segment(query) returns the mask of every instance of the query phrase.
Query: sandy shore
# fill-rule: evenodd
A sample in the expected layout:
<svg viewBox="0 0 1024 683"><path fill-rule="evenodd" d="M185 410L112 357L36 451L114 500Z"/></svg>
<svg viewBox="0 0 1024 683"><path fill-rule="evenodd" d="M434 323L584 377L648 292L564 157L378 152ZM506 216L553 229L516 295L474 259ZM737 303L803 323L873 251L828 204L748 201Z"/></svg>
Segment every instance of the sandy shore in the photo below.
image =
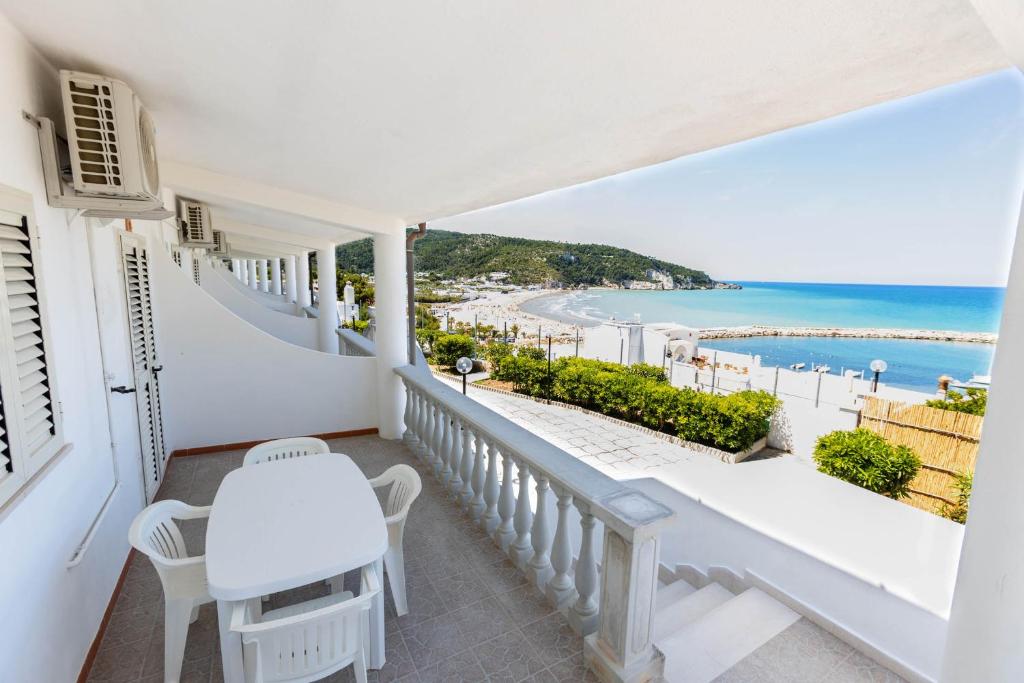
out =
<svg viewBox="0 0 1024 683"><path fill-rule="evenodd" d="M539 328L542 337L575 337L577 326L563 321L555 320L524 311L519 306L527 300L554 294L565 293L560 290L517 290L510 292L481 292L480 298L455 304L440 304L432 306L432 311L441 321L442 330L446 325L446 316L450 315L453 324L458 321L472 325L475 321L482 325L493 325L499 329L510 328L514 325L519 325L519 337L537 338Z"/></svg>
<svg viewBox="0 0 1024 683"><path fill-rule="evenodd" d="M577 329L581 330L597 322L554 318L522 309L523 303L543 297L567 294L564 290L519 290L511 292L482 292L480 298L456 304L442 304L431 307L444 326L447 313L453 320L473 324L475 318L481 324L494 325L500 329L506 324L510 329L515 323L520 329L520 337L536 338L540 327L541 336L574 337ZM997 333L889 328L860 328L780 326L754 325L750 326L710 328L701 330L701 340L772 336L895 339L962 342L994 344L998 338Z"/></svg>

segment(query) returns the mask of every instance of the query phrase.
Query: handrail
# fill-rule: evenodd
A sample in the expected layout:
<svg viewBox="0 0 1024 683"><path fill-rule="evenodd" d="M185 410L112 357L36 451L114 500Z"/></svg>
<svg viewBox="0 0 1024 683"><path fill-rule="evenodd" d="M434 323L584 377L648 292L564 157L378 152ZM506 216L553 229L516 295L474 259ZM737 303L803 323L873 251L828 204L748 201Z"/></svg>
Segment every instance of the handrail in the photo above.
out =
<svg viewBox="0 0 1024 683"><path fill-rule="evenodd" d="M354 330L349 328L339 328L336 331L343 346L345 355L376 356L375 343Z"/></svg>
<svg viewBox="0 0 1024 683"><path fill-rule="evenodd" d="M306 313L308 317L313 318L319 318L319 313L318 308L311 305L307 306L304 306L302 310Z"/></svg>
<svg viewBox="0 0 1024 683"><path fill-rule="evenodd" d="M394 369L404 382L445 405L446 409L475 431L484 433L495 442L501 452L513 454L569 492L577 499L586 503L594 516L618 534L631 539L641 530L648 533L674 515L672 510L641 492L613 479L547 441L471 399L426 373L417 372L411 365Z"/></svg>

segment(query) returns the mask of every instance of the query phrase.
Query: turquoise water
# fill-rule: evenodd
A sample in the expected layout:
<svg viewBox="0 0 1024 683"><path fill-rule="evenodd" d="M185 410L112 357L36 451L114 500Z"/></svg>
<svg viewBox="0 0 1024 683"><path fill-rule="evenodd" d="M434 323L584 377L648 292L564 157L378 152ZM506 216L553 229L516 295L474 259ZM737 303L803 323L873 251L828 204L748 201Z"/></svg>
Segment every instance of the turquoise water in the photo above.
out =
<svg viewBox="0 0 1024 683"><path fill-rule="evenodd" d="M743 290L666 291L591 290L535 299L522 307L537 314L590 326L609 318L647 322L672 322L695 327L752 325L864 327L997 332L1004 294L1004 288L742 282ZM707 347L762 356L762 364L787 366L799 362L830 365L836 373L842 368L863 369L875 358L885 359L889 367L882 380L894 386L931 392L935 389L937 377L945 373L962 380L989 372L995 345L901 340L820 338L804 337L782 338L771 337L707 341Z"/></svg>

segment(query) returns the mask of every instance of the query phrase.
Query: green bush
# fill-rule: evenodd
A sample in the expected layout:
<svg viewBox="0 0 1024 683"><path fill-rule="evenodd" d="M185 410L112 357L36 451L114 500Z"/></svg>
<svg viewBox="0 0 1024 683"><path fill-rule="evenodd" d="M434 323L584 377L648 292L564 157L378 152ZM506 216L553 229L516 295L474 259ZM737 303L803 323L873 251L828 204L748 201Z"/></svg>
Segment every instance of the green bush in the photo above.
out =
<svg viewBox="0 0 1024 683"><path fill-rule="evenodd" d="M492 375L500 374L500 368L503 361L512 356L512 347L506 343L492 342L485 345L481 355L488 361Z"/></svg>
<svg viewBox="0 0 1024 683"><path fill-rule="evenodd" d="M472 358L474 354L475 344L470 336L456 334L441 334L433 341L432 348L433 356L438 365L453 368L458 359L463 356Z"/></svg>
<svg viewBox="0 0 1024 683"><path fill-rule="evenodd" d="M818 470L883 495L896 499L908 496L910 483L917 474L922 463L909 447L893 445L879 435L865 428L858 428L852 431L835 431L819 438L814 451L814 459L818 466Z"/></svg>
<svg viewBox="0 0 1024 683"><path fill-rule="evenodd" d="M513 383L513 390L533 396L544 396L547 392L547 382L548 374L546 361L541 361L520 355L507 357L501 364L500 372L493 376L497 379Z"/></svg>
<svg viewBox="0 0 1024 683"><path fill-rule="evenodd" d="M657 366L642 363L638 363L628 367L626 371L631 374L654 381L667 383L668 379L664 370Z"/></svg>
<svg viewBox="0 0 1024 683"><path fill-rule="evenodd" d="M926 401L925 404L930 407L982 416L985 415L987 407L987 390L979 388L966 388L966 396L954 390L949 390L945 399L934 399Z"/></svg>
<svg viewBox="0 0 1024 683"><path fill-rule="evenodd" d="M530 346L523 346L519 347L517 353L520 357L537 360L547 360L547 350L532 345Z"/></svg>

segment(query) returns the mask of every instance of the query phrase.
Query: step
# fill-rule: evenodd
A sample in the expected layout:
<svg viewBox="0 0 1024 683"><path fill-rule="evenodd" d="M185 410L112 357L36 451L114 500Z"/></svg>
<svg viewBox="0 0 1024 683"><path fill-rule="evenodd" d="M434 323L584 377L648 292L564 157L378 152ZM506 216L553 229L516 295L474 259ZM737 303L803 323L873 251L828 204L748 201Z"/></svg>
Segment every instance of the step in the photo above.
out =
<svg viewBox="0 0 1024 683"><path fill-rule="evenodd" d="M756 588L751 588L709 611L657 643L665 656L665 680L669 683L708 683L727 671L758 648L769 641L797 621L801 616Z"/></svg>
<svg viewBox="0 0 1024 683"><path fill-rule="evenodd" d="M680 580L659 591L656 600L656 610L654 631L656 645L682 628L735 597L732 593L719 584L712 583L696 591L689 583Z"/></svg>

